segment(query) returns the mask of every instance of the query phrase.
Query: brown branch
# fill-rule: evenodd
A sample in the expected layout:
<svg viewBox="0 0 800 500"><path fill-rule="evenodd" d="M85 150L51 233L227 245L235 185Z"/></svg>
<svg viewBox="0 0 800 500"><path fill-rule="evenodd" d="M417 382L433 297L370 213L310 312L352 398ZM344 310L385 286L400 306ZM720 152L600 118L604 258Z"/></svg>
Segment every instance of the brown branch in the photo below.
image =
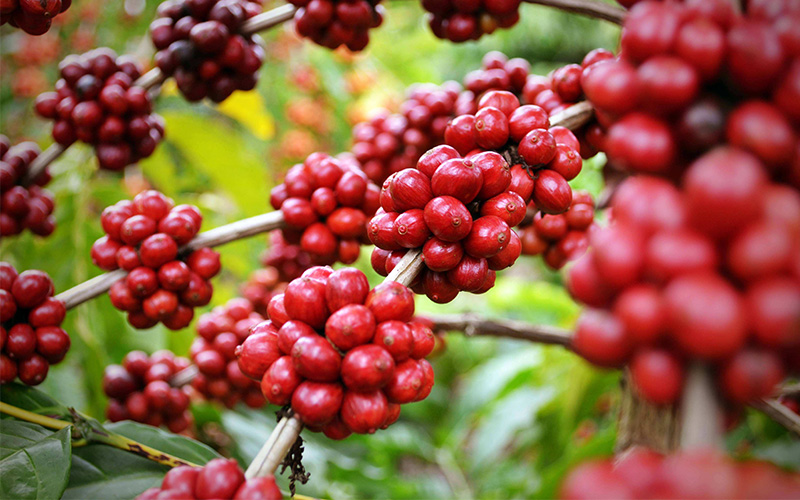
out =
<svg viewBox="0 0 800 500"><path fill-rule="evenodd" d="M776 400L772 399L762 399L750 405L767 415L771 419L784 427L796 436L800 437L800 417L787 407Z"/></svg>
<svg viewBox="0 0 800 500"><path fill-rule="evenodd" d="M587 101L581 101L550 117L550 127L562 126L573 131L585 125L592 119L594 112L592 105Z"/></svg>
<svg viewBox="0 0 800 500"><path fill-rule="evenodd" d="M241 33L247 35L267 30L282 23L292 19L297 9L293 4L286 4L253 17L242 24L240 30Z"/></svg>
<svg viewBox="0 0 800 500"><path fill-rule="evenodd" d="M562 10L594 18L601 19L614 23L622 26L626 12L624 8L610 4L595 0L524 0L528 3L552 7Z"/></svg>
<svg viewBox="0 0 800 500"><path fill-rule="evenodd" d="M267 476L273 474L293 445L299 436L303 427L302 423L296 415L289 417L283 417L272 432L269 437L247 469L244 476L249 479L251 478Z"/></svg>
<svg viewBox="0 0 800 500"><path fill-rule="evenodd" d="M463 332L468 336L480 335L513 338L544 344L559 345L569 349L571 348L572 333L567 330L547 325L535 325L515 320L499 320L484 318L479 315L470 313L451 315L426 315L425 317L433 322L437 330L459 331Z"/></svg>
<svg viewBox="0 0 800 500"><path fill-rule="evenodd" d="M200 248L213 247L284 227L283 213L279 211L274 211L238 221L199 234L191 241L179 250L182 254ZM109 290L113 284L127 275L126 271L119 269L95 277L55 296L55 298L63 302L68 310Z"/></svg>
<svg viewBox="0 0 800 500"><path fill-rule="evenodd" d="M678 448L679 428L679 422L675 405L656 405L646 400L633 388L629 370L625 369L621 382L621 398L617 423L617 439L615 449L617 456L634 447L644 447L663 453L669 453Z"/></svg>
<svg viewBox="0 0 800 500"><path fill-rule="evenodd" d="M800 396L800 383L786 383L779 387L776 392L776 396Z"/></svg>

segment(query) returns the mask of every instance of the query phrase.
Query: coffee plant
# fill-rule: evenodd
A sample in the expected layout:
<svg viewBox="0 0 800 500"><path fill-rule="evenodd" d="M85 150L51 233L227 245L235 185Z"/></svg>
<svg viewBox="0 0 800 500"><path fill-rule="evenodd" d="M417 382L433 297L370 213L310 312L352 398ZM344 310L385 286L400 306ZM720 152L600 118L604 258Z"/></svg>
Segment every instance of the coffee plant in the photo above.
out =
<svg viewBox="0 0 800 500"><path fill-rule="evenodd" d="M0 498L224 499L333 498L800 498L800 4L791 0L425 0L417 2L358 0L177 0L128 2L0 1L0 160Z"/></svg>

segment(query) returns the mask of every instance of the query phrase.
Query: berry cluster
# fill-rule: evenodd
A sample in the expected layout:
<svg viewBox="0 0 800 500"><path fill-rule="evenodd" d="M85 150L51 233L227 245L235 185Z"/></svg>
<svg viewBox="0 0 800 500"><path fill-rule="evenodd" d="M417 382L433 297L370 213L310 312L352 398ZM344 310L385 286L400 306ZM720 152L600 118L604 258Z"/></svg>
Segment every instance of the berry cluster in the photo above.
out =
<svg viewBox="0 0 800 500"><path fill-rule="evenodd" d="M178 433L187 429L192 421L191 414L188 410L190 401L186 392L181 388L171 387L170 380L174 375L190 366L190 362L186 358L176 357L170 351L158 351L149 356L141 351L131 351L125 357L121 365L110 365L106 367L103 378L103 390L110 400L105 414L110 421L115 422L128 419L158 427L163 424L172 432Z"/></svg>
<svg viewBox="0 0 800 500"><path fill-rule="evenodd" d="M249 301L242 298L234 298L227 302L225 306L216 307L212 311L201 316L196 325L198 336L191 345L190 356L200 372L192 379L192 387L203 395L206 399L221 401L227 408L233 408L237 402L242 401L251 408L258 408L264 405L265 401L258 384L243 374L239 368L235 354L236 348L249 336L251 327L264 321L264 317L254 311Z"/></svg>
<svg viewBox="0 0 800 500"><path fill-rule="evenodd" d="M111 170L119 170L139 160L150 156L164 136L164 123L160 116L152 114L152 101L146 90L132 84L141 74L141 66L128 56L119 57L109 48L96 49L79 56L68 56L59 65L61 77L56 84L56 91L43 93L36 99L35 110L39 116L54 121L52 133L53 139L62 146L68 146L77 140L93 145L101 168Z"/></svg>
<svg viewBox="0 0 800 500"><path fill-rule="evenodd" d="M0 25L8 23L13 26L21 29L30 35L42 35L50 29L54 17L64 12L71 6L72 0L7 0L0 3Z"/></svg>
<svg viewBox="0 0 800 500"><path fill-rule="evenodd" d="M800 186L800 151L797 138L800 119L800 41L796 27L800 16L800 9L794 2L749 2L745 14L736 13L733 3L722 0L693 0L682 3L645 1L637 3L626 17L621 43L621 57L604 60L584 69L580 79L583 91L596 110L596 117L606 132L597 137L611 164L620 169L672 177L682 172L691 161L715 146L726 143L754 154L767 168L773 177ZM758 54L757 62L753 63L753 54Z"/></svg>
<svg viewBox="0 0 800 500"><path fill-rule="evenodd" d="M269 304L269 320L254 327L253 332L237 350L241 372L260 381L263 394L271 404L289 405L307 426L334 439L343 439L351 433L372 433L393 423L399 416L401 404L423 400L429 393L434 383L432 366L423 358L433 350L435 342L433 332L421 322L413 322L414 298L410 290L396 282L383 283L370 291L366 276L355 268L345 268L335 271L327 267L314 267L289 284L284 294L275 296Z"/></svg>
<svg viewBox="0 0 800 500"><path fill-rule="evenodd" d="M55 230L55 220L52 214L54 203L53 195L41 187L47 184L51 177L45 169L34 181L34 185L25 188L21 183L31 163L40 154L40 149L35 143L25 142L12 146L6 136L0 134L0 236L4 237L19 234L26 228L36 235L48 236Z"/></svg>
<svg viewBox="0 0 800 500"><path fill-rule="evenodd" d="M188 326L193 317L193 308L209 304L213 290L209 280L221 270L219 254L209 248L198 249L185 256L179 255L179 247L189 242L198 233L203 217L197 207L190 205L174 206L173 200L154 190L139 193L132 201L124 200L104 210L101 217L102 227L106 234L93 244L91 254L93 262L106 272L120 268L129 272L127 276L114 284L109 292L112 303L117 309L128 312L128 322L136 328L144 329L153 327L160 321L168 328L177 330Z"/></svg>
<svg viewBox="0 0 800 500"><path fill-rule="evenodd" d="M403 144L415 161L431 148L444 143L444 132L449 121L454 116L456 103L462 88L457 82L449 81L439 86L432 84L420 84L409 87L407 99L402 103L400 111L406 119L407 126L403 136ZM413 167L412 163L409 167Z"/></svg>
<svg viewBox="0 0 800 500"><path fill-rule="evenodd" d="M610 51L603 49L595 49L587 54L580 65L576 64L570 64L556 69L547 76L533 75L528 75L521 95L524 102L541 107L551 116L564 110L584 98L584 92L581 84L583 72L589 73L588 68L599 62L613 59L614 55ZM575 132L579 141L579 150L583 158L589 158L595 155L603 146L604 130L596 121L593 121Z"/></svg>
<svg viewBox="0 0 800 500"><path fill-rule="evenodd" d="M290 0L291 4L299 7L294 18L296 31L300 36L305 37L324 47L335 49L343 45L352 51L361 51L369 44L369 30L380 26L383 20L384 10L379 0Z"/></svg>
<svg viewBox="0 0 800 500"><path fill-rule="evenodd" d="M273 296L283 292L288 282L300 277L303 272L312 266L312 260L309 254L305 252L297 245L290 245L285 242L280 231L272 231L270 235L270 247L262 253L261 262L264 267L253 272L241 290L242 296L250 302L255 312L266 318L268 305Z"/></svg>
<svg viewBox="0 0 800 500"><path fill-rule="evenodd" d="M443 145L432 149L420 158L416 169L407 169L392 175L384 183L381 193L381 208L368 225L368 235L376 247L372 255L372 266L380 275L388 275L409 248L422 248L426 269L418 278L413 287L436 302L445 303L453 300L460 290L483 294L494 285L495 271L511 266L521 254L521 242L512 228L523 220L526 210L526 197L530 198L533 182L521 168L515 178L504 157L493 151L476 152L463 159L453 147Z"/></svg>
<svg viewBox="0 0 800 500"><path fill-rule="evenodd" d="M397 114L391 114L385 110L379 110L370 120L356 124L352 130L353 144L351 150L361 165L363 170L374 183L380 184L391 174L407 168L413 168L416 158L414 148L405 148L404 135L409 127L408 121L404 116Z"/></svg>
<svg viewBox="0 0 800 500"><path fill-rule="evenodd" d="M0 262L0 384L10 382L18 377L26 385L38 385L46 378L50 365L58 363L63 359L71 345L70 337L60 326L66 314L66 308L62 302L52 297L54 291L52 281L46 273L38 270L29 270L18 274L13 266L5 262Z"/></svg>
<svg viewBox="0 0 800 500"><path fill-rule="evenodd" d="M546 265L555 270L562 268L567 262L578 258L584 254L589 245L589 236L594 227L594 202L590 194L584 191L575 191L571 206L568 211L562 214L554 215L538 213L534 216L532 223L520 227L519 232L522 248L522 253L526 255L542 255Z"/></svg>
<svg viewBox="0 0 800 500"><path fill-rule="evenodd" d="M256 86L258 79L257 73L263 63L265 55L259 36L241 34L241 26L244 21L260 13L262 9L260 2L245 0L168 0L159 5L157 17L150 25L151 39L157 51L155 59L157 65L165 75L173 75L180 91L188 101L198 101L207 97L215 102L221 102L237 90L251 90Z"/></svg>
<svg viewBox="0 0 800 500"><path fill-rule="evenodd" d="M725 147L708 152L687 168L682 191L659 178L642 176L626 180L618 189L612 201L613 224L591 234L591 250L571 268L569 289L575 298L592 307L580 318L573 343L576 352L599 366L619 366L629 362L635 387L650 401L661 404L675 402L681 394L685 361L696 358L715 365L722 393L736 406L769 395L786 374L800 370L800 333L797 328L800 311L800 193L790 187L769 183L766 169L750 153Z"/></svg>
<svg viewBox="0 0 800 500"><path fill-rule="evenodd" d="M536 180L532 192L532 199L537 209L548 214L564 213L572 203L572 190L568 183L578 175L582 168L582 160L578 151L580 146L574 135L564 127L549 128L549 116L545 110L535 105L520 105L519 98L507 91L489 91L481 97L476 114L460 115L452 120L445 131L445 142L463 155L472 154L475 150L494 151L507 154L515 164L520 164Z"/></svg>
<svg viewBox="0 0 800 500"><path fill-rule="evenodd" d="M300 248L311 256L316 264L329 264L338 261L348 264L354 262L358 257L361 243L366 240L365 229L367 218L376 212L379 204L379 190L360 169L356 161L348 158L338 159L323 153L313 153L306 158L304 163L293 166L286 174L284 183L274 188L271 193L270 203L274 209L281 210L288 228L282 231L286 241L292 244L300 243Z"/></svg>
<svg viewBox="0 0 800 500"><path fill-rule="evenodd" d="M158 500L168 498L195 499L242 500L281 500L283 496L278 487L273 476L246 479L244 473L235 460L218 458L210 461L202 467L179 466L167 472L160 487L150 488L137 496L135 500Z"/></svg>
<svg viewBox="0 0 800 500"><path fill-rule="evenodd" d="M623 498L636 499L655 498L670 499L693 498L702 499L745 498L794 498L800 490L800 474L788 473L769 463L756 461L737 462L711 451L684 452L666 457L645 449L635 449L614 460L595 460L579 465L568 474L561 487L559 498L566 500L586 500L600 498Z"/></svg>
<svg viewBox="0 0 800 500"><path fill-rule="evenodd" d="M467 73L463 81L465 91L460 94L456 107L456 115L477 113L477 104L484 93L493 90L502 90L511 92L518 96L522 95L528 79L533 78L542 78L535 75L529 75L530 65L527 60L520 58L509 59L505 54L497 51L490 51L483 57L481 68ZM525 102L532 104L531 100Z"/></svg>
<svg viewBox="0 0 800 500"><path fill-rule="evenodd" d="M471 3L453 0L422 0L422 6L429 13L429 24L434 35L441 39L445 39L455 42L462 42L479 39L483 34L491 34L498 28L509 28L515 25L519 20L519 7L522 0L478 0Z"/></svg>

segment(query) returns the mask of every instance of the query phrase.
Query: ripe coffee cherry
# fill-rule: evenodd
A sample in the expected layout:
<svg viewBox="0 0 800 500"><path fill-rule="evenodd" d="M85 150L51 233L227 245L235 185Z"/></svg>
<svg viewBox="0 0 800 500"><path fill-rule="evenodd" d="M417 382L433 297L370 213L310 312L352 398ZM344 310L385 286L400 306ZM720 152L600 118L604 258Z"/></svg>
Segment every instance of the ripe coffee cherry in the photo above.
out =
<svg viewBox="0 0 800 500"><path fill-rule="evenodd" d="M578 354L595 364L606 367L618 367L626 361L631 351L631 343L624 326L617 318L606 312L598 310L587 310L579 320L573 342L573 347Z"/></svg>
<svg viewBox="0 0 800 500"><path fill-rule="evenodd" d="M446 242L434 237L427 241L423 247L423 256L426 265L430 270L438 272L445 272L455 267L461 260L464 254L463 245L459 242Z"/></svg>
<svg viewBox="0 0 800 500"><path fill-rule="evenodd" d="M552 214L557 214L565 212L569 207L572 201L572 191L563 176L556 172L551 170L544 169L539 172L533 191L533 201L542 212Z"/></svg>
<svg viewBox="0 0 800 500"><path fill-rule="evenodd" d="M352 268L344 268L336 271L328 277L325 294L326 298L326 302L329 311L335 312L347 305L352 304L359 304L363 303L369 291L369 285L366 276L361 272Z"/></svg>
<svg viewBox="0 0 800 500"><path fill-rule="evenodd" d="M408 322L414 314L414 300L413 295L409 289L399 283L393 282L384 282L377 286L372 290L368 294L364 304L371 311L375 317L376 323L380 323L391 320L403 321Z"/></svg>
<svg viewBox="0 0 800 500"><path fill-rule="evenodd" d="M785 376L781 361L776 355L768 351L747 349L738 353L730 360L723 365L720 374L720 384L729 399L736 403L743 404L756 399L768 396Z"/></svg>
<svg viewBox="0 0 800 500"><path fill-rule="evenodd" d="M431 186L433 195L439 197L447 196L452 197L465 204L471 203L483 188L483 171L470 159L457 158L448 160L441 164L436 170L431 179Z"/></svg>
<svg viewBox="0 0 800 500"><path fill-rule="evenodd" d="M344 392L341 385L337 383L324 383L309 381L303 381L293 393L291 405L305 424L318 427L324 425L333 419L341 408Z"/></svg>
<svg viewBox="0 0 800 500"><path fill-rule="evenodd" d="M392 175L387 179L388 187L387 191L391 197L392 203L392 211L403 212L415 208L422 209L425 205L432 197L434 193L432 191L433 173L429 177L419 170L411 169L406 169ZM389 210L385 206L384 210Z"/></svg>
<svg viewBox="0 0 800 500"><path fill-rule="evenodd" d="M163 233L157 233L143 240L139 249L139 255L143 265L152 268L157 268L168 262L172 261L176 258L178 249L177 243L170 237Z"/></svg>
<svg viewBox="0 0 800 500"><path fill-rule="evenodd" d="M462 202L457 199L450 196L439 196L431 200L425 207L424 214L425 223L434 235L441 240L449 242L454 242L462 239L467 236L472 228L472 216Z"/></svg>
<svg viewBox="0 0 800 500"><path fill-rule="evenodd" d="M395 366L394 360L389 352L380 346L367 344L355 348L348 352L342 361L341 374L345 386L352 390L362 392L368 392L382 388L392 376Z"/></svg>
<svg viewBox="0 0 800 500"><path fill-rule="evenodd" d="M325 333L329 340L338 348L343 351L346 351L367 342L374 337L376 325L375 318L371 311L365 306L357 304L351 304L340 309L329 317L325 326Z"/></svg>
<svg viewBox="0 0 800 500"><path fill-rule="evenodd" d="M198 494L198 498L232 498L236 491L244 480L244 476L236 461L227 459L214 459L205 465L202 470L198 473L195 486L195 490Z"/></svg>
<svg viewBox="0 0 800 500"><path fill-rule="evenodd" d="M382 347L391 354L395 362L401 362L409 358L413 350L414 340L411 330L406 323L399 321L391 320L393 321L384 321L377 326L373 343Z"/></svg>
<svg viewBox="0 0 800 500"><path fill-rule="evenodd" d="M261 382L261 389L264 396L270 403L277 405L284 405L290 402L292 394L303 379L297 372L291 357L287 356L283 356L272 363L268 370L265 372Z"/></svg>
<svg viewBox="0 0 800 500"><path fill-rule="evenodd" d="M311 380L319 382L333 382L338 379L341 363L341 357L326 339L316 335L300 337L293 345L291 354L295 368L299 375Z"/></svg>
<svg viewBox="0 0 800 500"><path fill-rule="evenodd" d="M670 404L676 402L682 390L683 380L683 369L678 359L667 351L657 349L638 351L631 360L631 376L636 388L645 399L656 404Z"/></svg>
<svg viewBox="0 0 800 500"><path fill-rule="evenodd" d="M470 256L487 258L492 257L501 251L508 245L510 238L510 230L507 224L497 216L482 216L474 221L472 230L464 241L464 249Z"/></svg>
<svg viewBox="0 0 800 500"><path fill-rule="evenodd" d="M362 392L346 391L343 398L341 412L341 418L343 423L351 430L358 433L374 433L377 429L381 427L386 419L388 411L388 404L387 399L383 392L377 390L370 392Z"/></svg>
<svg viewBox="0 0 800 500"><path fill-rule="evenodd" d="M746 333L746 324L740 295L727 282L713 275L698 274L679 278L671 282L665 290L664 295L672 328L681 347L693 355L706 359L718 359L726 357L737 351L745 341Z"/></svg>
<svg viewBox="0 0 800 500"><path fill-rule="evenodd" d="M315 328L322 328L328 315L328 311L325 297L326 291L325 283L315 279L309 278L301 278L290 283L285 292L285 306L287 314L294 319L302 321Z"/></svg>

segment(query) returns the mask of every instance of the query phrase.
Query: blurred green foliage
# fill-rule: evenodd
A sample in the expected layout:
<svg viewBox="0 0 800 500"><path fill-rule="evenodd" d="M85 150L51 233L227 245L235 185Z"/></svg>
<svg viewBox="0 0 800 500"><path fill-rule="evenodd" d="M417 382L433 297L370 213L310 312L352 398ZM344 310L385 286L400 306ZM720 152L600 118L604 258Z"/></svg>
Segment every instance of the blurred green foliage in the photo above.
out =
<svg viewBox="0 0 800 500"><path fill-rule="evenodd" d="M268 210L268 191L297 157L290 154L299 133L330 153L348 150L351 122L367 108L400 102L406 85L459 79L479 65L483 54L492 49L531 61L536 72L544 73L566 62L577 62L594 47L614 48L619 30L615 26L538 6L523 5L521 24L473 43L454 45L437 39L429 32L418 2L388 1L385 25L374 31L369 49L357 56L332 52L295 39L287 25L264 34L268 55L257 91L235 97L218 109L206 103L188 104L167 84L156 108L167 120L167 138L152 157L121 175L98 171L90 148L77 144L51 167L54 180L48 187L56 194L58 229L44 241L28 234L0 242L0 255L20 270L36 268L50 273L59 292L100 273L88 257L92 242L102 234L98 217L103 208L152 185L178 202L197 204L204 213L204 230ZM491 338L467 338L455 332L447 336L447 349L434 363L437 384L427 401L406 406L397 424L372 436L355 436L337 443L306 431L305 461L312 478L299 493L334 498L552 498L565 471L580 459L613 452L618 373L597 371L564 349ZM136 348L150 352L164 348L185 355L194 336L193 328L171 333L162 327L136 332L104 295L69 312L64 326L72 336L72 349L62 364L53 367L41 390L90 415L102 419L106 402L101 386L103 368ZM547 270L537 259L524 258L484 296L465 295L443 307L418 298L420 312L451 313L466 311L570 328L579 310L563 290L561 275ZM148 0L141 15L125 15L122 2L75 0L69 20L51 34L63 57L80 34L94 37L94 46L108 46L148 61L152 52L145 34L158 2ZM18 55L29 39L5 26L0 33L0 130L15 142L28 138L49 146L49 127L32 115L32 99L20 96L16 74L27 62ZM207 403L192 408L201 438L210 438L227 453L247 464L275 424L274 409L228 411ZM729 440L732 450L767 457L789 466L800 467L798 444L758 415L748 414ZM256 237L222 247L224 272L214 281L213 307L235 296L250 272L257 268L266 238ZM319 112L318 128L287 119L287 109L304 98ZM575 184L597 194L602 186L600 159L589 163ZM57 78L57 60L37 67L50 88ZM358 265L377 283L365 249Z"/></svg>

